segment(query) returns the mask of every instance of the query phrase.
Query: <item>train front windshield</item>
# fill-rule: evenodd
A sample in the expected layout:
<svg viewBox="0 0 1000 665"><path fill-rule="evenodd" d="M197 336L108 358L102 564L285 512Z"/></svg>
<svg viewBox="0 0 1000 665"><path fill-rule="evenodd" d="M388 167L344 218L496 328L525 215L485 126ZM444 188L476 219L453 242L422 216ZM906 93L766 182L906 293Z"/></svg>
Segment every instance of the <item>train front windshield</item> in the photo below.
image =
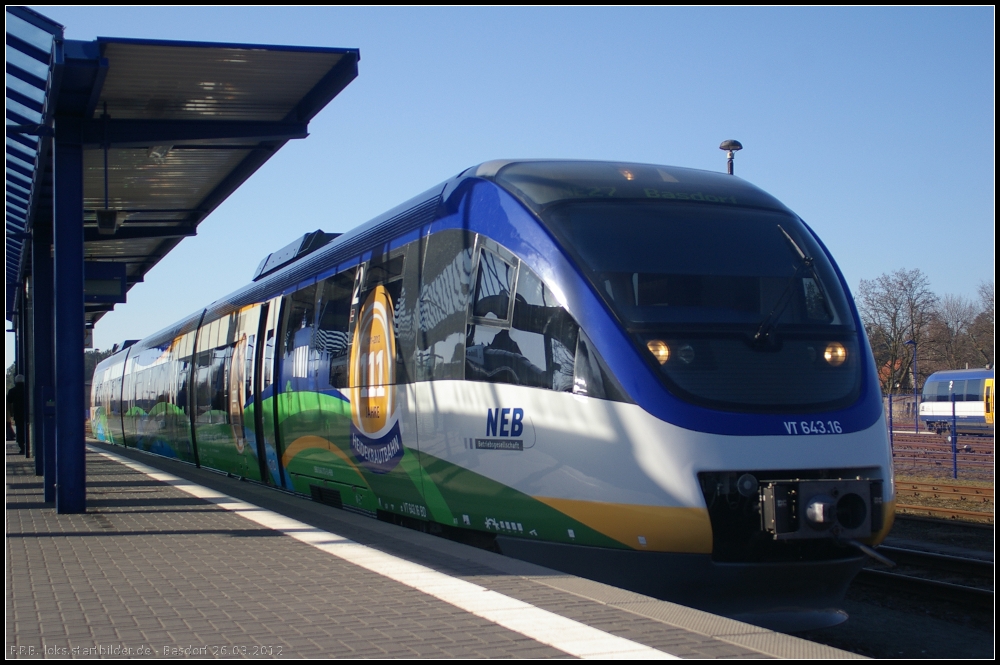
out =
<svg viewBox="0 0 1000 665"><path fill-rule="evenodd" d="M824 410L845 406L857 398L860 385L858 337L844 291L825 254L798 218L785 212L720 205L611 196L606 198L572 197L538 209L540 218L571 252L672 393L683 399L713 408L752 412Z"/></svg>

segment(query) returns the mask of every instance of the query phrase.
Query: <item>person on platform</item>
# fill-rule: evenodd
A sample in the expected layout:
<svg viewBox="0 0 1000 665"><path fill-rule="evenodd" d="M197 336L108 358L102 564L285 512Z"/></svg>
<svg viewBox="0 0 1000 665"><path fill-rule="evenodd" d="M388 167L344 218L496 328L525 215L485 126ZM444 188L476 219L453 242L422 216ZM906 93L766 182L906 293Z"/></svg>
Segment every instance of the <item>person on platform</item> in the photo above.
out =
<svg viewBox="0 0 1000 665"><path fill-rule="evenodd" d="M14 386L7 392L7 413L8 421L13 420L16 433L16 439L20 454L23 454L25 449L25 434L24 429L25 407L25 389L24 376L19 374L15 378Z"/></svg>

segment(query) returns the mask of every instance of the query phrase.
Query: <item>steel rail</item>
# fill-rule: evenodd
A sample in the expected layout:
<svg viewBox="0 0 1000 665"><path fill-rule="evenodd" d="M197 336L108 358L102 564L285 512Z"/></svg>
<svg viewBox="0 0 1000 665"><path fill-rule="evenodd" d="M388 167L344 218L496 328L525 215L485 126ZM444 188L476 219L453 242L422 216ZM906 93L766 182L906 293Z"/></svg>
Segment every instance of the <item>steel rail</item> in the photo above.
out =
<svg viewBox="0 0 1000 665"><path fill-rule="evenodd" d="M865 585L882 588L894 592L902 592L948 600L979 609L992 610L994 602L994 591L990 590L910 576L902 574L863 568L855 580Z"/></svg>
<svg viewBox="0 0 1000 665"><path fill-rule="evenodd" d="M902 511L913 511L926 513L938 517L946 517L950 519L966 517L973 517L981 519L986 519L992 523L994 520L994 512L960 510L948 508L941 508L903 504L897 503L895 507L897 512Z"/></svg>
<svg viewBox="0 0 1000 665"><path fill-rule="evenodd" d="M994 498L994 489L992 488L932 483L897 482L896 487L897 495L904 494L911 496L929 495L935 498L950 498L962 500L966 500L970 497L980 499L984 502L991 502Z"/></svg>
<svg viewBox="0 0 1000 665"><path fill-rule="evenodd" d="M968 557L883 545L876 548L879 553L884 555L897 564L917 566L937 571L943 571L984 578L994 579L994 561Z"/></svg>

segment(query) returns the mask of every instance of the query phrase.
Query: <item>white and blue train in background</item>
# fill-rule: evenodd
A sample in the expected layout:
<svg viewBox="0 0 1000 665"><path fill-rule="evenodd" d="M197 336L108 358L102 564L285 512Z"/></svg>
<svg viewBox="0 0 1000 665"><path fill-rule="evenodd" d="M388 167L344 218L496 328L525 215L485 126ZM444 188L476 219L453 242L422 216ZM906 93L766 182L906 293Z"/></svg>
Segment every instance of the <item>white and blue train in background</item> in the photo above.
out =
<svg viewBox="0 0 1000 665"><path fill-rule="evenodd" d="M939 433L950 432L953 410L952 403L954 399L954 412L958 434L994 435L994 369L942 370L931 375L924 384L919 411L920 421L927 430Z"/></svg>

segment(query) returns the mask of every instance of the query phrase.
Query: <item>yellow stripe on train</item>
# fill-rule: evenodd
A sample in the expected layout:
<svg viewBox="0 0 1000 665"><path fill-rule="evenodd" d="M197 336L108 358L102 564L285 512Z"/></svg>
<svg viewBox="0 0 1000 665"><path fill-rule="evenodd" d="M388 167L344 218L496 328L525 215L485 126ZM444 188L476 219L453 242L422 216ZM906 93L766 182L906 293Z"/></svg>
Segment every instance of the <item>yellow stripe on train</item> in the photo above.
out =
<svg viewBox="0 0 1000 665"><path fill-rule="evenodd" d="M708 512L702 508L648 506L597 502L545 497L532 497L537 500L621 543L638 550L684 552L689 553L711 553L713 541L711 525Z"/></svg>

